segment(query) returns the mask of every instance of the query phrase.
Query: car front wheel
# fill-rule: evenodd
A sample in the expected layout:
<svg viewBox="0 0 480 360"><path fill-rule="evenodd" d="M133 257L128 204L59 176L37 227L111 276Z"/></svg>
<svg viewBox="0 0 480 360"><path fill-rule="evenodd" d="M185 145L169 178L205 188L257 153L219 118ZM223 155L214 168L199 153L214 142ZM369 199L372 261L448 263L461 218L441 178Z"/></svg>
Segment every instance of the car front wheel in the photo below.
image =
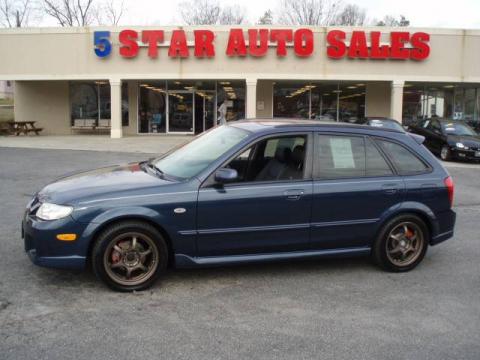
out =
<svg viewBox="0 0 480 360"><path fill-rule="evenodd" d="M92 252L92 259L93 269L96 276L112 289L119 291L126 291L143 290L151 286L166 268L168 261L168 248L162 236L157 229L146 223L134 221L125 221L106 228L98 237Z"/></svg>
<svg viewBox="0 0 480 360"><path fill-rule="evenodd" d="M448 145L444 145L441 150L440 155L440 156L443 161L450 161L452 156L450 147Z"/></svg>
<svg viewBox="0 0 480 360"><path fill-rule="evenodd" d="M397 216L386 224L383 228L375 242L372 251L372 255L375 262L384 269L394 272L403 272L408 271L414 268L421 262L425 255L428 247L429 231L424 221L417 216L413 215L405 215Z"/></svg>

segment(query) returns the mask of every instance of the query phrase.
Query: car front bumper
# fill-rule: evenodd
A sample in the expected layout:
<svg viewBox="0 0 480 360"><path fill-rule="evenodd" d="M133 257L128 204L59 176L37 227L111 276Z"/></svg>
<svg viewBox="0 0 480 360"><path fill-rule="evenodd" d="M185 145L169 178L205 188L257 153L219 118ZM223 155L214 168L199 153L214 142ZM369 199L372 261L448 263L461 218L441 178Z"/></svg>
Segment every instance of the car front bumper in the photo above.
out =
<svg viewBox="0 0 480 360"><path fill-rule="evenodd" d="M85 225L76 222L70 217L58 220L50 221L42 221L31 215L25 214L21 227L25 250L31 261L38 266L67 269L71 269L80 270L85 268L87 250L83 244L85 244L81 236L83 232ZM74 241L63 241L57 240L57 235L64 233L76 233L78 238Z"/></svg>
<svg viewBox="0 0 480 360"><path fill-rule="evenodd" d="M476 161L480 161L480 151L478 150L464 150L456 148L452 148L452 154L454 158L461 160Z"/></svg>

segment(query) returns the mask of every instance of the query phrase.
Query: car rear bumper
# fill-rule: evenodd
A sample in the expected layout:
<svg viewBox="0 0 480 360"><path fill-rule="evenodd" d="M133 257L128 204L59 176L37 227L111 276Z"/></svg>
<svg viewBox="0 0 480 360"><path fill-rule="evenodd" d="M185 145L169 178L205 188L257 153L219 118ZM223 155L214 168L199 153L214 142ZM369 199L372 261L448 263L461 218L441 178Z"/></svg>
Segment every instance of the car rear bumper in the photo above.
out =
<svg viewBox="0 0 480 360"><path fill-rule="evenodd" d="M456 214L452 209L438 214L437 222L437 226L438 230L436 234L433 235L430 241L430 245L436 245L440 243L453 237L454 233L454 228L456 220Z"/></svg>
<svg viewBox="0 0 480 360"><path fill-rule="evenodd" d="M37 220L32 216L26 215L22 221L21 230L25 251L32 262L36 265L46 267L81 270L85 268L86 263L85 250L81 243L83 243L79 234L77 240L68 242L56 240L56 235L62 233L69 233L82 234L83 225L76 223L71 217L54 221L41 221Z"/></svg>

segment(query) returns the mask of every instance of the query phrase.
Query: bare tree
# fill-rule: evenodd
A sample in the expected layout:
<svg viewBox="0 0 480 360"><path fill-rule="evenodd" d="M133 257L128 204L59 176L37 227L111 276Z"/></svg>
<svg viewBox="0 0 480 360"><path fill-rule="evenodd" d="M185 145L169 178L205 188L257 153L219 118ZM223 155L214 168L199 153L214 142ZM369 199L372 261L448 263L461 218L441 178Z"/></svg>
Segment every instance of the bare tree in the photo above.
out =
<svg viewBox="0 0 480 360"><path fill-rule="evenodd" d="M210 25L218 23L220 15L221 10L220 6L218 2L214 0L192 0L188 1L185 1L179 4L180 13L183 20L186 24L191 25Z"/></svg>
<svg viewBox="0 0 480 360"><path fill-rule="evenodd" d="M31 13L34 9L34 5L32 0L0 0L0 25L4 27L9 27L9 28L26 26L28 24Z"/></svg>
<svg viewBox="0 0 480 360"><path fill-rule="evenodd" d="M399 27L405 27L410 25L410 21L403 15L400 15L399 19L398 19L391 15L386 15L383 19L379 21L375 21L375 25L378 26Z"/></svg>
<svg viewBox="0 0 480 360"><path fill-rule="evenodd" d="M333 24L342 8L342 2L339 0L282 0L282 7L280 15L280 22L287 25L314 25L325 26Z"/></svg>
<svg viewBox="0 0 480 360"><path fill-rule="evenodd" d="M273 14L271 10L269 8L264 14L262 17L260 17L257 23L257 24L262 25L271 25L273 22Z"/></svg>
<svg viewBox="0 0 480 360"><path fill-rule="evenodd" d="M58 21L59 25L64 26L86 26L91 24L95 16L93 13L93 4L94 0L43 0L45 13Z"/></svg>
<svg viewBox="0 0 480 360"><path fill-rule="evenodd" d="M99 25L112 25L117 26L122 18L126 10L125 4L124 0L106 0L105 2L100 4L97 9L94 9L93 13L95 14L96 20Z"/></svg>
<svg viewBox="0 0 480 360"><path fill-rule="evenodd" d="M243 23L245 19L246 15L246 13L245 8L243 8L237 5L233 5L235 6L228 6L222 9L219 18L219 24L224 25L238 25Z"/></svg>
<svg viewBox="0 0 480 360"><path fill-rule="evenodd" d="M361 26L365 24L366 20L366 10L359 7L359 6L352 4L347 4L343 9L338 15L334 25L349 26Z"/></svg>

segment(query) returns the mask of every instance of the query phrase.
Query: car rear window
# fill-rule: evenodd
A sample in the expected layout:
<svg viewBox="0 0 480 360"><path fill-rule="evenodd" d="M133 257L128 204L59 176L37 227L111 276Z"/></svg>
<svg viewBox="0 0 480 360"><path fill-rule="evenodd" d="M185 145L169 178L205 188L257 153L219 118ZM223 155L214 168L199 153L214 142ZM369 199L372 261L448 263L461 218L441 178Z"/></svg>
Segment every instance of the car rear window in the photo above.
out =
<svg viewBox="0 0 480 360"><path fill-rule="evenodd" d="M427 164L420 159L409 150L403 146L394 142L389 141L380 139L376 139L377 142L385 152L392 161L398 171L402 175L422 173L426 172L429 168Z"/></svg>

